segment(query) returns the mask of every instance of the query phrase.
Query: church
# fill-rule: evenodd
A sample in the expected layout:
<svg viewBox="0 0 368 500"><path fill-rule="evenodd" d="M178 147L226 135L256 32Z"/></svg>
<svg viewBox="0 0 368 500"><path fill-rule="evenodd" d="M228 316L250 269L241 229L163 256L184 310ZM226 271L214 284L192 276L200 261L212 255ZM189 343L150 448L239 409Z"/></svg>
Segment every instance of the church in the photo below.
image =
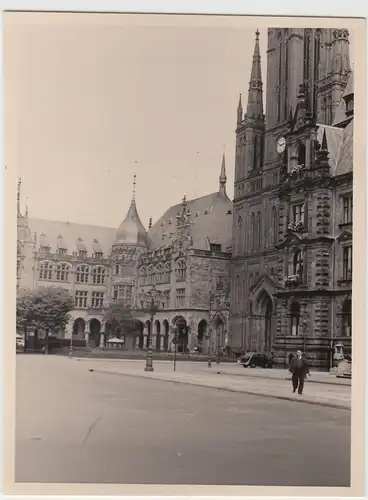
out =
<svg viewBox="0 0 368 500"><path fill-rule="evenodd" d="M268 32L266 96L266 114L263 108L263 85L258 31L256 34L247 105L244 114L241 96L237 110L236 147L233 212L233 237L231 271L231 345L246 351L273 352L278 363L285 363L290 352L300 349L307 353L317 367L328 367L332 345L338 342L351 350L353 166L353 134L354 100L353 77L349 56L349 34L347 29L328 29L270 28Z"/></svg>
<svg viewBox="0 0 368 500"><path fill-rule="evenodd" d="M329 367L332 346L339 342L349 351L352 337L352 259L354 83L349 53L349 32L345 29L269 28L268 32L265 113L259 35L256 31L247 103L244 110L241 95L236 114L234 196L231 201L226 192L225 156L221 162L218 191L193 200L182 199L177 205L171 207L146 230L138 214L134 182L133 196L126 216L118 229L35 219L20 211L20 185L18 191L17 289L31 289L41 285L59 285L69 289L75 298L75 308L66 331L58 334L97 348L104 346L110 334L106 311L114 302L132 310L139 326L131 335L122 335L126 349L146 349L151 333L155 351L173 350L173 331L179 330L182 340L181 350L196 347L203 353L210 348L228 347L235 351L273 352L277 363L284 364L290 352L301 349L321 368ZM153 286L160 292L160 304L152 325L149 314L143 312L146 294Z"/></svg>

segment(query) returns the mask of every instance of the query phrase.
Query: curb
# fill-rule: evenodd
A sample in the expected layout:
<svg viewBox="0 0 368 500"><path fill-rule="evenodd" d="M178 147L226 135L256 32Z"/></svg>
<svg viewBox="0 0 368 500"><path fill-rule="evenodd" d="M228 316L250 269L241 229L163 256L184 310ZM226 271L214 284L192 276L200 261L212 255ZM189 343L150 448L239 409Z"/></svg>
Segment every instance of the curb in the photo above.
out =
<svg viewBox="0 0 368 500"><path fill-rule="evenodd" d="M268 393L256 392L249 390L241 390L224 387L218 387L188 380L173 380L165 378L155 378L141 374L135 374L111 371L100 369L93 369L94 372L110 375L124 376L134 378L138 378L168 382L176 384L183 384L212 389L220 391L238 393L261 397L265 397L282 400L292 401L298 403L310 404L316 406L328 407L330 408L351 411L351 406L344 404L314 401L303 399L297 399L291 396L273 395Z"/></svg>
<svg viewBox="0 0 368 500"><path fill-rule="evenodd" d="M221 372L222 374L232 376L242 377L247 378L247 377L255 379L260 378L258 379L279 380L287 380L291 381L291 375L290 377L286 376L285 378L278 377L274 377L267 375L259 375L245 374L225 372ZM332 385L342 387L340 386L347 387L351 387L351 382L350 384L346 384L336 381L327 381L311 379L312 378L308 377L308 383L311 383L327 385Z"/></svg>

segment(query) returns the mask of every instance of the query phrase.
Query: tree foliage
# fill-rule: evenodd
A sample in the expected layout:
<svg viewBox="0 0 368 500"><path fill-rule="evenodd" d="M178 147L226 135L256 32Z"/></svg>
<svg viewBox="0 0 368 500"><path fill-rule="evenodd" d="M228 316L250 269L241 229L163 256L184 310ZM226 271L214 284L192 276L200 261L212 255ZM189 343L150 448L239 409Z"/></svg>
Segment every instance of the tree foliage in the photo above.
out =
<svg viewBox="0 0 368 500"><path fill-rule="evenodd" d="M31 327L41 329L48 333L65 328L70 318L69 312L75 307L74 299L69 291L60 287L38 287L38 288L21 292L17 298L16 311L17 327L23 329Z"/></svg>
<svg viewBox="0 0 368 500"><path fill-rule="evenodd" d="M114 336L118 335L125 330L133 330L137 329L138 321L134 317L132 309L118 303L111 303L106 309L104 315L104 319L109 326L110 331Z"/></svg>

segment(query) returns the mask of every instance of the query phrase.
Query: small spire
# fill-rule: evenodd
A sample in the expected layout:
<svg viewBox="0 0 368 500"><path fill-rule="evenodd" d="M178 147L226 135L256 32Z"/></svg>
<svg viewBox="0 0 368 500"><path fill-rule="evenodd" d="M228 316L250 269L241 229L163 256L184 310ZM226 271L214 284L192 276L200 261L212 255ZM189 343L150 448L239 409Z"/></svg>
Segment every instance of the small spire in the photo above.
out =
<svg viewBox="0 0 368 500"><path fill-rule="evenodd" d="M184 194L182 199L182 203L185 207L187 203L187 201L186 194Z"/></svg>
<svg viewBox="0 0 368 500"><path fill-rule="evenodd" d="M254 118L263 119L263 93L262 89L263 87L261 69L261 61L259 41L259 32L257 29L256 33L251 74L250 78L248 95L247 112L246 111L247 118Z"/></svg>
<svg viewBox="0 0 368 500"><path fill-rule="evenodd" d="M26 205L25 212L25 217L28 218L28 205Z"/></svg>
<svg viewBox="0 0 368 500"><path fill-rule="evenodd" d="M240 93L239 97L239 101L237 111L237 122L238 124L242 122L243 118L243 113L242 98L242 94Z"/></svg>
<svg viewBox="0 0 368 500"><path fill-rule="evenodd" d="M227 178L226 174L225 157L225 153L224 151L222 159L221 170L219 179L220 187L220 193L224 195L226 195L226 184Z"/></svg>
<svg viewBox="0 0 368 500"><path fill-rule="evenodd" d="M18 178L17 193L17 216L20 216L20 198L21 182L22 182L20 177Z"/></svg>
<svg viewBox="0 0 368 500"><path fill-rule="evenodd" d="M150 230L152 227L152 217L150 217L149 220L149 225L148 226Z"/></svg>
<svg viewBox="0 0 368 500"><path fill-rule="evenodd" d="M326 129L324 129L322 141L322 145L321 150L322 151L328 152L328 148L326 134Z"/></svg>

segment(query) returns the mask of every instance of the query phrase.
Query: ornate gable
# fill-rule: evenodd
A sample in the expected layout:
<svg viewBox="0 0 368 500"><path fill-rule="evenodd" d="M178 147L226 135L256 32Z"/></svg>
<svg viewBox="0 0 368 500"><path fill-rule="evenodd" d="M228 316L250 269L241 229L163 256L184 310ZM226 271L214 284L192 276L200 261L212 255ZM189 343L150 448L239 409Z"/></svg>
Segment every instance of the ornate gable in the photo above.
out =
<svg viewBox="0 0 368 500"><path fill-rule="evenodd" d="M337 237L337 240L339 243L344 242L351 242L352 240L352 232L346 229Z"/></svg>

